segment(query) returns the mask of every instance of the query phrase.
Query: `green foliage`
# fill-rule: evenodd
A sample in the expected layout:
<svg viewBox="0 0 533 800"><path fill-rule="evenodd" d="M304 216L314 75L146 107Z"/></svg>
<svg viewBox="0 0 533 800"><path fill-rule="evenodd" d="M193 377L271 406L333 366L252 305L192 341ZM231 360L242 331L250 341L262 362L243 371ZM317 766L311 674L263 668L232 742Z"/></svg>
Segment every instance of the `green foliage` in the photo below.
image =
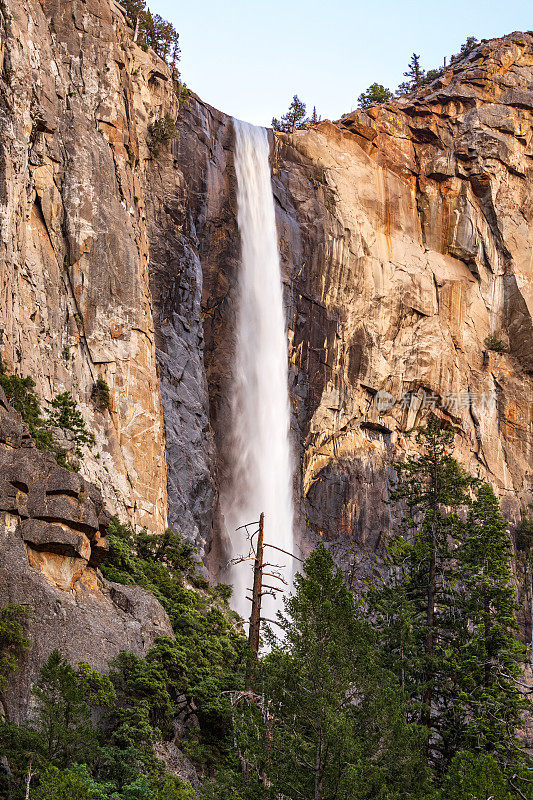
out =
<svg viewBox="0 0 533 800"><path fill-rule="evenodd" d="M273 118L271 125L275 131L293 133L297 130L304 128L308 121L305 117L306 111L306 105L299 99L297 95L294 95L287 114L282 115L281 120Z"/></svg>
<svg viewBox="0 0 533 800"><path fill-rule="evenodd" d="M82 456L82 446L87 445L92 446L95 442L95 438L93 434L87 430L86 425L74 399L68 391L55 396L51 403L51 409L49 412L48 424L53 427L59 427L74 434L74 440L76 447L76 455Z"/></svg>
<svg viewBox="0 0 533 800"><path fill-rule="evenodd" d="M109 410L110 408L110 391L109 386L103 378L98 378L95 382L91 394L91 398L100 411Z"/></svg>
<svg viewBox="0 0 533 800"><path fill-rule="evenodd" d="M521 750L517 735L522 713L530 706L519 690L524 649L517 637L516 606L511 567L511 541L492 488L471 479L450 455L454 434L442 428L434 417L417 435L424 452L396 466L398 479L391 498L399 504L400 522L387 550L387 570L381 582L366 595L384 651L384 663L394 671L410 698L408 715L429 727L428 757L437 775L459 769L459 752L468 750L467 764L489 752L505 780L511 780L510 765L526 770L531 764Z"/></svg>
<svg viewBox="0 0 533 800"><path fill-rule="evenodd" d="M130 654L121 654L114 664L114 680L116 684L120 677L120 691L146 707L150 724L167 732L173 716L187 704L195 704L200 727L199 742L191 739L191 750L205 764L224 759L231 748L230 704L224 692L242 687L246 650L246 641L236 625L238 618L227 606L229 587L211 589L199 571L200 564L195 557L195 548L170 529L161 536L152 535L144 531L136 533L113 517L108 528L109 554L102 570L106 578L118 582L143 586L156 596L168 613L174 630L175 639L163 637L158 640L143 663Z"/></svg>
<svg viewBox="0 0 533 800"><path fill-rule="evenodd" d="M75 669L63 658L58 650L54 650L42 668L40 677L32 691L39 704L38 728L43 737L44 754L48 761L61 767L65 767L74 761L87 759L94 745L94 732L90 723L90 712L83 683L79 679Z"/></svg>
<svg viewBox="0 0 533 800"><path fill-rule="evenodd" d="M445 71L445 67L434 68L426 71L420 66L420 58L417 54L413 53L406 72L403 73L407 80L401 83L396 91L396 95L400 96L408 94L425 85L430 83L443 75ZM476 37L469 36L465 42L461 47L459 53L450 57L450 64L451 64L469 54L479 43Z"/></svg>
<svg viewBox="0 0 533 800"><path fill-rule="evenodd" d="M504 342L500 339L494 335L490 335L485 338L485 347L489 350L500 353L508 352Z"/></svg>
<svg viewBox="0 0 533 800"><path fill-rule="evenodd" d="M358 100L358 106L361 108L367 108L376 104L381 104L390 100L393 99L393 95L388 88L385 88L382 84L374 83L369 86L367 90L359 95Z"/></svg>
<svg viewBox="0 0 533 800"><path fill-rule="evenodd" d="M26 607L16 604L10 604L0 610L0 693L4 691L7 685L8 678L11 673L17 670L19 658L24 651L30 648L31 644L24 631L24 623L33 615Z"/></svg>
<svg viewBox="0 0 533 800"><path fill-rule="evenodd" d="M31 795L46 800L53 797L85 797L98 800L192 800L191 787L165 772L162 763L156 759L152 745L161 732L151 725L150 717L161 710L160 699L166 692L157 669L131 654L122 653L113 666L109 676L98 673L86 664L80 664L76 671L55 649L44 664L33 692L37 703L37 716L30 726L18 726L11 723L0 723L0 751L8 759L7 790L14 800L22 796L27 777L30 772L34 787ZM93 711L98 710L99 727L93 725Z"/></svg>
<svg viewBox="0 0 533 800"><path fill-rule="evenodd" d="M521 520L517 528L517 549L529 556L533 549L533 517L529 516L525 510L522 514Z"/></svg>
<svg viewBox="0 0 533 800"><path fill-rule="evenodd" d="M175 70L180 57L179 35L172 24L157 14L152 14L145 0L122 0L127 12L136 29L137 42L144 50L150 47Z"/></svg>
<svg viewBox="0 0 533 800"><path fill-rule="evenodd" d="M425 76L425 72L420 65L420 56L413 52L407 70L403 73L407 80L401 83L396 91L396 95L402 95L410 93L422 85Z"/></svg>
<svg viewBox="0 0 533 800"><path fill-rule="evenodd" d="M177 130L174 121L169 113L166 113L165 116L158 119L148 125L148 135L147 144L152 156L157 157L162 145L167 146L171 140L177 136Z"/></svg>
<svg viewBox="0 0 533 800"><path fill-rule="evenodd" d="M385 649L385 662L395 673L410 698L410 715L429 728L431 748L435 759L442 760L447 747L443 717L434 708L447 708L454 690L450 656L455 634L456 622L452 575L454 545L460 538L463 529L459 511L470 501L469 492L474 482L452 457L453 432L443 427L435 417L430 417L426 426L418 431L417 441L422 450L421 455L408 457L404 462L394 464L398 479L390 495L400 516L397 531L388 545L387 554L388 571L380 585L369 593L368 601L375 615L380 639Z"/></svg>
<svg viewBox="0 0 533 800"><path fill-rule="evenodd" d="M478 489L476 498L469 509L463 541L458 549L456 573L460 586L456 607L464 621L462 635L457 641L454 671L461 712L457 733L458 740L469 749L484 749L494 753L500 751L503 757L513 757L517 745L516 731L520 724L521 714L529 705L520 694L518 682L525 653L517 638L518 626L516 620L517 607L510 563L512 550L506 524L501 515L495 494L489 484L483 484Z"/></svg>
<svg viewBox="0 0 533 800"><path fill-rule="evenodd" d="M469 54L479 43L477 38L473 36L468 36L465 42L461 45L459 53L451 56L450 61L452 63Z"/></svg>
<svg viewBox="0 0 533 800"><path fill-rule="evenodd" d="M442 796L444 800L472 800L472 798L491 798L491 800L515 800L516 795L509 790L509 784L492 756L488 753L461 751L454 756L449 770L444 780Z"/></svg>
<svg viewBox="0 0 533 800"><path fill-rule="evenodd" d="M190 91L187 86L179 81L175 81L174 87L176 95L181 105L188 107L190 100Z"/></svg>
<svg viewBox="0 0 533 800"><path fill-rule="evenodd" d="M66 457L66 452L55 442L51 428L56 427L73 432L75 436L76 452L78 456L82 454L81 446L85 445L92 446L95 440L93 434L89 432L73 398L70 393L65 392L55 396L51 403L51 408L46 418L42 414L40 401L34 390L35 382L31 377L22 377L7 374L0 360L0 385L4 390L7 398L10 403L26 423L38 449L51 452L59 465L72 469Z"/></svg>
<svg viewBox="0 0 533 800"><path fill-rule="evenodd" d="M34 431L44 426L39 398L34 391L35 381L29 376L24 378L14 375L7 375L3 367L0 373L0 385L3 389L9 402L20 415L30 428L30 432L34 435Z"/></svg>
<svg viewBox="0 0 533 800"><path fill-rule="evenodd" d="M79 775L69 770L62 771L53 766L49 766L43 773L40 778L39 785L31 794L32 800L74 800L93 800L93 795L86 781Z"/></svg>
<svg viewBox="0 0 533 800"><path fill-rule="evenodd" d="M445 71L443 67L441 68L437 68L428 70L424 77L421 80L421 85L426 85L432 82L443 75Z"/></svg>
<svg viewBox="0 0 533 800"><path fill-rule="evenodd" d="M391 674L380 667L371 630L361 618L341 573L334 568L332 557L322 544L305 561L305 574L296 576L295 593L287 600L285 613L279 617L284 636L282 644L273 642L272 651L261 660L254 702L245 694L237 705L235 725L237 743L258 797L334 797L348 799L427 797L427 769L422 754L422 732L414 725L406 724L404 701ZM270 786L270 794L260 788L266 784Z"/></svg>

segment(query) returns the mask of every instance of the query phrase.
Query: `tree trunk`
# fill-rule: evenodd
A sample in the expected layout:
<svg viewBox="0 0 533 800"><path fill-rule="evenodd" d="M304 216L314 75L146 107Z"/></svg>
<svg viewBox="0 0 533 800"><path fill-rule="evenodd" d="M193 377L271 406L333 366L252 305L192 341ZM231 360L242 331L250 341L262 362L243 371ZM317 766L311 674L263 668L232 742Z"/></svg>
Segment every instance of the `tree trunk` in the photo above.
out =
<svg viewBox="0 0 533 800"><path fill-rule="evenodd" d="M485 686L488 687L490 682L490 669L488 645L491 631L490 608L488 595L486 587L484 587L483 594L484 594L483 601L484 625L484 642L485 662L484 666Z"/></svg>
<svg viewBox="0 0 533 800"><path fill-rule="evenodd" d="M26 777L26 781L25 800L30 800L30 788L31 780L33 776L32 769L32 761L31 758L29 763Z"/></svg>
<svg viewBox="0 0 533 800"><path fill-rule="evenodd" d="M426 645L427 656L431 659L434 654L434 628L435 606L436 582L436 538L435 521L433 521L431 532L431 547L430 562L428 584L428 593L426 619L427 630ZM433 694L433 678L432 669L430 666L427 678L427 686L425 690L423 700L424 706L422 718L422 724L429 727L431 715L431 706Z"/></svg>
<svg viewBox="0 0 533 800"><path fill-rule="evenodd" d="M314 800L321 800L321 786L322 782L321 767L322 745L322 733L321 728L319 732L319 737L316 748L315 769L314 794Z"/></svg>
<svg viewBox="0 0 533 800"><path fill-rule="evenodd" d="M533 671L533 559L530 558L528 562L529 576L529 588L530 598L531 636L531 666Z"/></svg>
<svg viewBox="0 0 533 800"><path fill-rule="evenodd" d="M436 591L437 517L439 502L439 480L438 457L434 448L432 457L433 463L431 481L432 479L432 509L433 517L431 527L431 539L426 618L427 631L426 644L426 654L430 662L433 658L434 652L435 601ZM422 724L429 728L431 720L431 707L434 689L434 683L433 666L428 666L427 685L424 693L423 702ZM428 756L430 747L430 736L428 742Z"/></svg>
<svg viewBox="0 0 533 800"><path fill-rule="evenodd" d="M260 634L261 608L263 569L264 512L260 514L259 527L254 566L254 576L252 598L252 606L249 627L249 635L250 663L247 678L247 687L252 689L255 679L256 669L258 657Z"/></svg>

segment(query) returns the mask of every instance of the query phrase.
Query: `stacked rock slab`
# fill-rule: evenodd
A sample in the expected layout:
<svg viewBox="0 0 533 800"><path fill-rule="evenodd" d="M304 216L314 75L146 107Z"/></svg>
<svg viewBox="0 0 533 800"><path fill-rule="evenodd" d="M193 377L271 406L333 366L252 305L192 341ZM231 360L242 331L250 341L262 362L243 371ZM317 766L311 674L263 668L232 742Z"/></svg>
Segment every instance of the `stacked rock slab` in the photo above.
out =
<svg viewBox="0 0 533 800"><path fill-rule="evenodd" d="M143 655L158 635L172 635L172 629L166 613L150 592L137 587L128 587L103 580L98 568L108 550L104 534L109 519L99 490L77 474L57 464L51 454L37 450L27 428L9 405L0 388L0 608L12 603L24 605L32 613L26 628L32 647L21 659L20 669L11 677L4 697L4 712L10 720L20 721L28 713L31 687L49 653L57 647L73 665L84 660L99 669L106 669L109 662L122 648Z"/></svg>

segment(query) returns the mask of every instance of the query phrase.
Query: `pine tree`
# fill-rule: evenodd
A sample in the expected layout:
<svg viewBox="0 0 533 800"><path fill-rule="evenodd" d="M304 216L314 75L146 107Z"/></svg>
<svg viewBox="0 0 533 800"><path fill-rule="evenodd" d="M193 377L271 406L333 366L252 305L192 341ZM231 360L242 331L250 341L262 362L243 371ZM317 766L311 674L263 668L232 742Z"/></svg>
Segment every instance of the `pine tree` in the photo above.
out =
<svg viewBox="0 0 533 800"><path fill-rule="evenodd" d="M299 99L297 95L294 95L290 106L288 112L281 117L281 122L274 117L271 124L273 129L280 132L294 133L296 130L304 127L307 120L305 119L306 109L306 105Z"/></svg>
<svg viewBox="0 0 533 800"><path fill-rule="evenodd" d="M85 690L74 668L63 658L58 650L54 650L42 668L39 680L33 689L33 693L39 704L39 716L37 728L42 737L47 759L60 766L67 766L89 752L94 742L94 732L90 719L90 713Z"/></svg>
<svg viewBox="0 0 533 800"><path fill-rule="evenodd" d="M386 88L382 85L374 82L366 91L361 93L358 98L358 106L361 108L367 108L376 104L381 104L392 99L393 95L388 88Z"/></svg>
<svg viewBox="0 0 533 800"><path fill-rule="evenodd" d="M528 706L519 690L519 679L526 652L517 637L517 606L512 579L510 538L494 492L488 484L483 484L478 490L476 498L469 510L464 541L457 551L457 580L461 588L457 603L463 620L463 640L456 653L455 678L460 697L461 712L457 739L462 746L496 753L505 763L518 749L516 735L522 712Z"/></svg>
<svg viewBox="0 0 533 800"><path fill-rule="evenodd" d="M440 759L444 743L445 727L442 722L454 690L450 672L449 651L454 642L456 621L454 588L452 579L454 543L459 540L462 531L459 509L468 503L472 480L451 455L454 434L432 416L416 436L423 453L396 464L397 481L390 498L399 505L400 523L388 547L387 565L390 572L376 589L369 594L368 599L374 613L386 653L386 662L394 671L411 699L411 717L429 729L428 754L433 762Z"/></svg>
<svg viewBox="0 0 533 800"><path fill-rule="evenodd" d="M425 72L420 65L420 56L413 52L407 70L403 73L407 80L401 83L396 91L396 95L402 95L413 91L422 85L425 74Z"/></svg>
<svg viewBox="0 0 533 800"><path fill-rule="evenodd" d="M32 616L30 611L26 607L16 604L10 604L0 610L0 694L6 689L9 675L18 669L18 661L24 651L30 648L31 643L25 634L25 623Z"/></svg>
<svg viewBox="0 0 533 800"><path fill-rule="evenodd" d="M406 724L403 699L391 674L380 667L372 633L367 623L359 619L355 603L341 573L334 568L332 557L322 544L305 562L305 575L297 575L295 594L287 601L285 614L279 616L285 637L261 663L257 687L260 702L245 705L237 725L237 738L248 774L261 785L270 787L268 796L279 796L323 799L334 797L341 799L427 797L427 773L422 754L422 732L414 725Z"/></svg>
<svg viewBox="0 0 533 800"><path fill-rule="evenodd" d="M517 528L516 542L517 548L524 575L526 586L526 596L529 595L530 640L530 660L533 670L533 518L529 516L526 512L523 512L521 520Z"/></svg>

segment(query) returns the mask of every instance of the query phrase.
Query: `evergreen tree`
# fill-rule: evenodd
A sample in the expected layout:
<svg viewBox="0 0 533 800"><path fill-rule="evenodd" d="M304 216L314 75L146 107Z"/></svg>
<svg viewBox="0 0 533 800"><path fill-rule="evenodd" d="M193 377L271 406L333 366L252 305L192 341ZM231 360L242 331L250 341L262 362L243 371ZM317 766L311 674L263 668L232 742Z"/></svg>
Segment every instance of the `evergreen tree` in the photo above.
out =
<svg viewBox="0 0 533 800"><path fill-rule="evenodd" d="M529 607L530 635L529 639L530 645L530 660L533 670L533 518L529 516L526 512L523 512L521 520L517 528L516 543L517 551L523 572L526 586L525 589L526 593L529 597Z"/></svg>
<svg viewBox="0 0 533 800"><path fill-rule="evenodd" d="M302 129L307 121L305 118L306 110L306 105L299 99L297 95L294 95L291 104L287 113L282 116L280 121L275 118L272 119L272 127L275 131L293 133L298 129Z"/></svg>
<svg viewBox="0 0 533 800"><path fill-rule="evenodd" d="M285 638L262 660L258 686L259 702L241 704L241 714L237 721L237 741L251 781L262 797L260 786L269 787L264 796L349 800L429 797L422 752L423 733L415 726L406 724L404 703L392 675L379 666L373 635L368 625L359 619L353 598L326 548L320 545L305 563L305 574L296 576L294 595L287 601L285 613L279 617Z"/></svg>
<svg viewBox="0 0 533 800"><path fill-rule="evenodd" d="M91 724L90 712L84 687L73 667L63 658L58 650L54 650L42 668L39 680L33 689L33 693L39 704L39 716L37 728L42 737L44 748L44 754L50 762L66 767L74 761L87 756L94 743L94 731Z"/></svg>
<svg viewBox="0 0 533 800"><path fill-rule="evenodd" d="M458 54L452 55L450 59L450 64L454 62L466 55L472 50L479 44L478 39L474 36L468 36L465 42L461 46Z"/></svg>
<svg viewBox="0 0 533 800"><path fill-rule="evenodd" d="M175 70L180 57L179 35L174 26L158 14L152 14L146 4L145 0L124 0L126 11L134 26L134 41L138 41L140 45L146 49L150 47Z"/></svg>
<svg viewBox="0 0 533 800"><path fill-rule="evenodd" d="M476 498L469 510L464 541L457 551L457 579L460 586L458 605L463 621L463 640L455 655L455 674L461 710L457 738L464 747L494 752L502 763L512 762L518 749L516 735L522 711L529 706L519 691L519 679L525 652L517 638L516 603L511 570L511 543L506 524L501 515L497 499L491 487L484 483L478 490Z"/></svg>
<svg viewBox="0 0 533 800"><path fill-rule="evenodd" d="M386 663L395 673L411 699L410 716L429 729L428 753L432 762L440 761L445 744L446 728L444 721L454 691L450 663L450 649L455 641L457 621L453 575L454 543L460 539L462 528L459 509L468 503L472 480L451 455L454 434L432 416L416 436L423 453L394 464L398 479L390 497L399 504L400 521L398 529L388 547L387 563L390 573L368 597L385 651Z"/></svg>
<svg viewBox="0 0 533 800"><path fill-rule="evenodd" d="M396 95L403 95L413 91L422 85L425 73L420 64L420 56L413 52L407 70L403 73L407 80L401 83L396 91Z"/></svg>
<svg viewBox="0 0 533 800"><path fill-rule="evenodd" d="M25 634L24 624L31 616L29 610L23 606L16 604L10 604L0 610L0 694L6 689L9 675L18 669L18 661L23 652L32 645Z"/></svg>
<svg viewBox="0 0 533 800"><path fill-rule="evenodd" d="M157 13L152 16L152 46L158 55L174 68L180 57L179 34L171 23L164 19Z"/></svg>
<svg viewBox="0 0 533 800"><path fill-rule="evenodd" d="M59 427L74 434L74 440L76 447L76 455L82 456L82 445L92 446L95 442L95 437L87 428L82 415L77 406L77 404L69 392L64 392L54 397L51 403L47 424L52 427Z"/></svg>
<svg viewBox="0 0 533 800"><path fill-rule="evenodd" d="M361 108L367 108L376 104L381 104L392 99L393 95L388 88L386 88L382 85L374 82L366 91L361 93L358 98L358 106Z"/></svg>

